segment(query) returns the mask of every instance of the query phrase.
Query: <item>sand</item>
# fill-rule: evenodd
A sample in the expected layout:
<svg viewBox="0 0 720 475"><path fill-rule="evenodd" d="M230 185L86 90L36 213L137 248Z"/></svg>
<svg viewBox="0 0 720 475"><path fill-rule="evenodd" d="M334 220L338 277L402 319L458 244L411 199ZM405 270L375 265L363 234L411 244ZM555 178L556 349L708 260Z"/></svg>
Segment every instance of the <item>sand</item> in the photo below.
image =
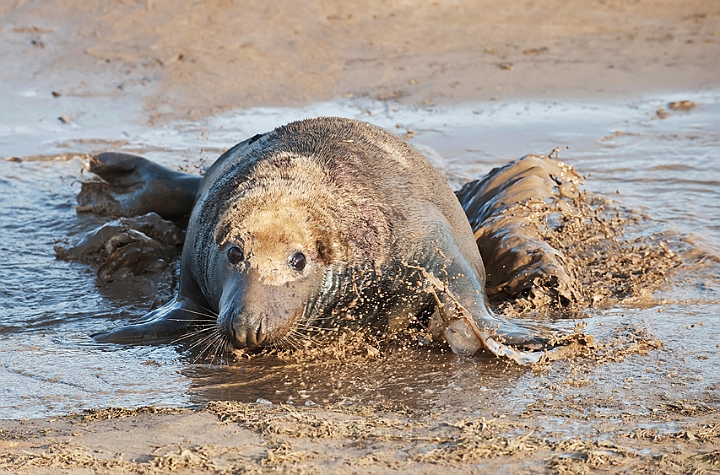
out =
<svg viewBox="0 0 720 475"><path fill-rule="evenodd" d="M584 97L589 95L700 89L717 86L720 49L720 5L706 0L670 1L606 0L588 2L553 0L506 2L489 1L395 2L372 0L359 4L344 2L249 2L225 0L192 3L162 0L108 2L66 0L35 3L22 0L10 0L0 5L2 40L0 80L44 85L47 94L82 95L118 95L144 99L148 119L196 118L226 110L259 106L294 106L341 97L370 97L416 105L495 98Z"/></svg>
<svg viewBox="0 0 720 475"><path fill-rule="evenodd" d="M34 2L15 0L0 3L0 82L7 91L31 87L50 97L113 97L141 103L145 123L202 118L222 111L259 106L296 106L343 97L364 97L414 106L493 99L615 97L642 92L704 90L720 87L720 3L708 1L573 1L545 0L514 2L387 2L371 0L361 5L338 2L246 2L223 0L193 3L164 1L112 2L65 0ZM0 472L11 473L169 473L438 473L588 473L594 471L630 473L717 473L720 469L720 404L716 388L693 399L646 398L643 414L627 410L617 395L584 391L588 365L610 365L632 354L644 354L662 344L630 330L607 344L602 356L541 369L537 392L548 392L542 403L510 410L483 398L467 417L463 410L416 410L387 404L294 406L219 402L188 409L109 410L30 421L0 421ZM683 377L670 369L656 380L658 384L682 384ZM648 419L661 422L662 429L642 429ZM643 398L642 394L630 391L626 397Z"/></svg>

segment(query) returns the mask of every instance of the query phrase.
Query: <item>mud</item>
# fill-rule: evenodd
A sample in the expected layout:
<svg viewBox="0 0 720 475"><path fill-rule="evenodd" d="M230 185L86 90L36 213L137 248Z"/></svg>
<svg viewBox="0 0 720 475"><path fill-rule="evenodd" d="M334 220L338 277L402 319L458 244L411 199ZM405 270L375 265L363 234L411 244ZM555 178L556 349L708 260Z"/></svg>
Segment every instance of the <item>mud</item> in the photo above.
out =
<svg viewBox="0 0 720 475"><path fill-rule="evenodd" d="M130 277L169 269L170 265L180 254L184 238L184 231L173 223L165 220L155 213L148 214L132 218L122 218L106 223L82 237L77 243L69 246L56 245L54 249L58 258L70 261L79 261L96 265L98 280L102 284ZM172 274L165 277L172 278Z"/></svg>
<svg viewBox="0 0 720 475"><path fill-rule="evenodd" d="M717 4L701 0L651 2L615 0L598 2L547 0L502 4L491 0L424 3L413 1L390 5L381 0L368 1L360 8L337 1L301 3L285 0L271 8L259 2L221 1L194 4L181 12L171 0L131 1L112 6L101 2L45 2L39 5L12 0L0 7L3 18L4 76L14 83L44 83L41 94L64 108L47 117L60 125L79 126L98 118L93 110L70 106L73 97L143 98L146 115L155 121L202 118L238 108L299 105L345 97L401 102L411 106L497 99L588 97L596 94L663 93L669 90L696 90L717 84L716 63L720 45Z"/></svg>
<svg viewBox="0 0 720 475"><path fill-rule="evenodd" d="M88 423L83 416L69 416L58 420L50 433L33 422L22 426L15 424L4 436L2 444L45 444L44 448L0 455L0 469L28 471L35 473L60 469L78 472L107 470L124 473L190 473L201 470L207 473L303 473L307 471L332 471L336 473L356 473L360 471L380 471L429 473L440 470L456 473L481 473L510 470L515 473L587 473L596 470L630 473L712 473L718 466L718 452L713 447L720 434L720 425L707 422L708 414L696 414L697 423L657 433L645 431L604 431L596 438L541 436L531 412L520 418L490 416L482 417L429 418L400 407L351 406L315 409L218 402L200 411L174 415L146 408L122 414L123 420L112 419ZM148 451L135 447L129 454L117 454L109 446L113 437L120 442L138 435L152 422L167 432L164 439L190 425L207 429L176 443L160 443ZM658 409L672 413L672 404ZM673 446L670 450L659 449L666 444ZM265 448L258 450L258 442L264 442ZM102 436L93 435L94 430L102 431Z"/></svg>
<svg viewBox="0 0 720 475"><path fill-rule="evenodd" d="M189 473L202 470L218 473L715 473L719 468L720 353L720 208L718 55L720 23L716 6L708 2L572 2L546 0L511 5L493 2L388 5L371 1L363 11L341 4L209 2L178 10L172 2L8 2L0 6L0 283L0 473ZM396 343L359 342L308 354L208 355L186 343L144 347L110 347L94 344L88 336L139 317L171 298L174 283L149 273L98 286L94 265L55 259L54 245L68 246L111 220L74 210L87 156L109 150L140 154L175 169L198 173L230 145L289 121L320 115L338 115L369 121L403 136L425 152L456 189L526 154L549 155L552 150L584 180L578 201L554 195L530 219L581 284L577 303L558 295L557 286L534 282L515 298L497 293L498 309L541 331L592 336L575 356L527 368L483 355L459 358L413 334ZM576 208L583 219L560 222L551 211L557 206ZM560 229L580 237L569 243ZM625 260L626 253L647 261Z"/></svg>

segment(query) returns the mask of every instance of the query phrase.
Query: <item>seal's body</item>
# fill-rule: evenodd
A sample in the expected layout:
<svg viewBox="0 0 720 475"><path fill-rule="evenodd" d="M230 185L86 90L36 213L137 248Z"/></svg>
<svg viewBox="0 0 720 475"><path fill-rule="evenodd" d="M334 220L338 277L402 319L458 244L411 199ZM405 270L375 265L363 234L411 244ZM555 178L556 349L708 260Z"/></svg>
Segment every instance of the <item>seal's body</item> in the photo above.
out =
<svg viewBox="0 0 720 475"><path fill-rule="evenodd" d="M219 333L235 347L286 346L320 329L353 326L389 330L405 326L418 315L436 312L450 346L457 352L468 353L483 347L512 357L512 351L492 337L494 327L513 343L532 342L532 337L522 329L496 318L488 311L484 295L484 267L467 218L448 183L418 151L386 131L366 123L338 118L322 118L295 122L241 143L226 152L192 188L184 175L182 188L163 182L164 189L177 189L181 196L164 198L176 202L186 201L190 192L196 195L183 250L179 291L174 300L146 316L141 322L98 337L103 341L136 342L184 332L200 315L216 314ZM113 168L107 156L97 164L97 170ZM166 181L175 176L165 173L159 179ZM142 177L149 184L155 177Z"/></svg>

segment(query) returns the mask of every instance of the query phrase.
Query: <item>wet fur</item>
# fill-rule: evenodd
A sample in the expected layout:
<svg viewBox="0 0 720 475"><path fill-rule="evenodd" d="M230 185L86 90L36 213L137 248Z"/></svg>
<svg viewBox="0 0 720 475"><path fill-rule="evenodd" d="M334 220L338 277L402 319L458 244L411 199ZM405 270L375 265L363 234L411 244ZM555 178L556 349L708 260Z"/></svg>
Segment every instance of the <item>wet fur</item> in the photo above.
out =
<svg viewBox="0 0 720 475"><path fill-rule="evenodd" d="M339 118L321 118L295 122L238 144L220 157L201 181L189 223L183 253L179 291L173 301L145 317L141 323L110 334L105 341L143 340L164 334L188 331L196 315L209 310L216 315L219 332L210 330L206 339L219 347L236 346L292 346L314 334L345 327L370 328L378 331L405 326L417 316L438 308L445 323L463 319L482 343L500 323L487 309L484 293L484 267L466 215L445 179L417 150L388 132L367 123ZM301 273L286 267L287 258L296 248L305 254L309 263ZM241 248L246 259L236 265L228 264L227 249L231 246Z"/></svg>

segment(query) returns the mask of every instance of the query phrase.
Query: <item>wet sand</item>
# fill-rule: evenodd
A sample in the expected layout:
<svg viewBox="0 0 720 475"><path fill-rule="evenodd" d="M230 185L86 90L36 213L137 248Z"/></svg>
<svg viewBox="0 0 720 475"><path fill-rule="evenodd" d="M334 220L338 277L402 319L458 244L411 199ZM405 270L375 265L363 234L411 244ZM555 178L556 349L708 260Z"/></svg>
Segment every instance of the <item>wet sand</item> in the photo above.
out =
<svg viewBox="0 0 720 475"><path fill-rule="evenodd" d="M598 95L702 89L717 85L717 58L720 51L719 6L705 0L671 1L604 0L595 2L550 0L505 3L488 0L447 2L365 2L362 7L337 1L264 3L217 0L178 9L175 2L164 0L131 1L110 5L103 2L52 1L37 4L20 0L8 0L0 8L2 19L2 81L17 85L30 85L67 97L107 96L144 99L145 115L152 120L201 117L232 109L262 106L296 106L343 97L364 97L416 105L478 100L530 98L574 98ZM68 110L66 116L71 120L83 111Z"/></svg>
<svg viewBox="0 0 720 475"><path fill-rule="evenodd" d="M666 102L637 100L652 93L716 91L720 84L720 8L709 2L568 2L428 4L372 2L360 12L335 2L316 5L209 2L187 11L161 0L108 6L99 2L47 2L39 4L16 1L0 5L0 80L6 114L1 126L2 156L9 156L7 182L34 175L50 206L59 209L72 195L71 174L34 161L32 155L91 153L111 148L138 151L180 168L215 158L230 138L209 138L211 126L232 128L232 122L212 119L217 112L257 106L297 106L323 101L350 101L354 109L376 111L366 116L421 144L429 143L449 160L435 162L456 186L524 153L540 153L531 134L488 137L481 166L450 158L471 156L469 133L427 124L434 105L478 101L478 121L491 115L495 107L541 109L519 99L571 100L592 95L594 104L632 102L614 123L641 110L646 119L605 134L600 145L643 162L636 150L657 139L671 144L717 144L706 115L703 129L690 121L674 132L670 121L694 112L671 109ZM261 360L232 366L189 364L189 373L173 375L172 357L151 349L141 358L117 351L133 362L127 380L140 372L167 385L195 384L174 408L96 409L74 416L59 408L50 418L8 417L0 422L0 471L10 473L102 472L331 473L586 473L593 470L628 473L712 473L720 468L720 406L717 227L706 226L704 236L663 234L663 238L692 265L656 292L595 310L588 319L546 323L568 330L583 321L600 346L593 354L529 370L489 357L460 358L450 354L397 349L381 355L367 353L283 370L281 361ZM668 230L670 220L691 231L693 222L661 197L674 186L668 177L688 173L690 158L646 168L647 180L657 180L657 187L635 188L619 174L644 176L630 168L603 169L603 156L583 147L580 122L565 138L573 149L560 155L595 177L594 192L610 197L618 186L617 203L654 217L629 230L630 237ZM241 133L265 131L280 114L253 109ZM12 368L33 375L39 393L57 383L58 376L30 368ZM124 304L124 317L141 315L154 292ZM32 329L39 345L52 344L52 334L42 322ZM711 175L681 184L684 189L714 189ZM112 405L141 405L142 397L129 390ZM95 224L66 218L65 227L78 234ZM694 214L717 211L699 197ZM103 294L111 303L129 301L115 290ZM94 286L91 275L79 268L72 276ZM38 366L58 364L50 354L32 361ZM99 330L111 320L107 317L82 330ZM199 136L186 149L181 135ZM64 184L46 178L52 173L63 173ZM150 380L146 390L150 401L157 395ZM71 332L70 343L88 344ZM403 108L381 118L381 109ZM149 123L171 123L167 128L153 128ZM111 380L122 375L102 374L97 377ZM109 354L102 364L117 364Z"/></svg>

